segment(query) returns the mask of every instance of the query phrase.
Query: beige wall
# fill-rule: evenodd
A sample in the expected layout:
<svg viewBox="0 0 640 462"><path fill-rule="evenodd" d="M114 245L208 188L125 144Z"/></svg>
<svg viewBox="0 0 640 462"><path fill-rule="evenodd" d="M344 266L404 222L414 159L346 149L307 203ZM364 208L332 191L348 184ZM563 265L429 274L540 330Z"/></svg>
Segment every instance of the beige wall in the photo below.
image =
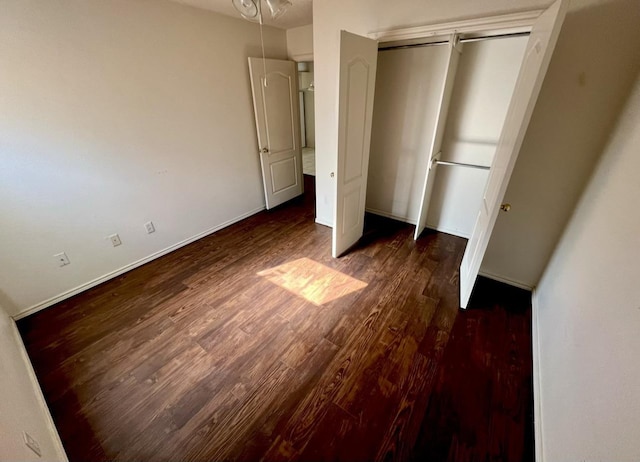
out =
<svg viewBox="0 0 640 462"><path fill-rule="evenodd" d="M256 24L161 0L47 1L2 0L0 18L0 116L0 243L0 299L12 315L171 247L261 209L264 202L246 57L260 55L260 33ZM266 55L286 59L286 31L265 27ZM51 255L66 251L72 264L59 268ZM113 248L106 237L119 232L123 245ZM158 231L148 236L142 224L152 219Z"/></svg>
<svg viewBox="0 0 640 462"><path fill-rule="evenodd" d="M24 350L14 325L4 309L0 305L0 461L66 461L66 456L52 422ZM22 432L26 432L37 441L42 452L41 459L25 445Z"/></svg>
<svg viewBox="0 0 640 462"><path fill-rule="evenodd" d="M287 50L288 58L295 61L313 61L313 25L307 25L289 29L286 31L287 45Z"/></svg>
<svg viewBox="0 0 640 462"><path fill-rule="evenodd" d="M542 443L545 461L567 460L596 461L602 460L631 461L640 460L639 418L640 414L640 362L637 358L640 345L640 218L637 205L640 201L640 77L618 124L605 148L604 153L542 278L535 298L534 313L537 318L540 394L538 398L542 419Z"/></svg>

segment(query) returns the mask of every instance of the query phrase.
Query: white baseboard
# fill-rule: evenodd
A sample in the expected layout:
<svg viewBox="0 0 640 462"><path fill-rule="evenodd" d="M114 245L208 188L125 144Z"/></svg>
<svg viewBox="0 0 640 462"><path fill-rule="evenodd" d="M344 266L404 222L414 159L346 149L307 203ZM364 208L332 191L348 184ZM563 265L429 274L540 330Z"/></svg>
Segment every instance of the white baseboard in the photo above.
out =
<svg viewBox="0 0 640 462"><path fill-rule="evenodd" d="M532 294L532 341L533 363L533 384L534 428L535 458L536 462L544 462L544 457L543 449L542 412L541 377L540 356L540 344L539 333L538 310L537 291L534 287Z"/></svg>
<svg viewBox="0 0 640 462"><path fill-rule="evenodd" d="M525 283L494 274L486 271L480 270L478 275L500 282L519 288L526 290L532 291L533 287Z"/></svg>
<svg viewBox="0 0 640 462"><path fill-rule="evenodd" d="M458 230L451 229L446 227L436 226L427 222L426 225L427 228L432 229L437 231L466 239L470 239L470 234L462 233Z"/></svg>
<svg viewBox="0 0 640 462"><path fill-rule="evenodd" d="M223 223L170 246L141 259L99 277L44 301L38 303L28 308L13 316L13 319L18 320L30 315L89 289L129 271L200 239L258 213L266 209L262 206Z"/></svg>
<svg viewBox="0 0 640 462"><path fill-rule="evenodd" d="M318 224L329 227L329 228L333 228L333 224L329 222L322 219L316 217L315 222Z"/></svg>
<svg viewBox="0 0 640 462"><path fill-rule="evenodd" d="M11 326L16 344L18 348L27 372L39 405L45 417L47 426L58 456L58 460L69 462L61 440L56 428L48 407L27 352L16 324L14 320L10 319L9 322Z"/></svg>
<svg viewBox="0 0 640 462"><path fill-rule="evenodd" d="M416 225L418 221L409 219L408 217L395 215L391 213L371 208L365 208L366 212L376 215L407 223L414 225Z"/></svg>

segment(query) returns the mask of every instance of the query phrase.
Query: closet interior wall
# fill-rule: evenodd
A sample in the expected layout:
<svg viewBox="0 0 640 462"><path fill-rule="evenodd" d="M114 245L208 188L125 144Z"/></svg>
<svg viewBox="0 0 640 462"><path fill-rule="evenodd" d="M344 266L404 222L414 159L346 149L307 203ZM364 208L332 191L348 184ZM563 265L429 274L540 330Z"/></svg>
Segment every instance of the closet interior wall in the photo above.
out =
<svg viewBox="0 0 640 462"><path fill-rule="evenodd" d="M439 107L440 93L447 63L448 51L446 46L429 46L378 51L378 58L367 189L366 208L368 212L415 224L422 199L423 187L428 166L429 153Z"/></svg>
<svg viewBox="0 0 640 462"><path fill-rule="evenodd" d="M379 55L367 197L367 211L415 224L419 213L431 145L447 61L447 46L433 46L380 50ZM454 82L453 94L450 102L440 159L453 162L490 166L492 161L523 57L527 41L525 36L474 41L463 44ZM426 222L429 228L467 238L471 233L482 199L489 171L465 167L439 164L432 167L437 169Z"/></svg>

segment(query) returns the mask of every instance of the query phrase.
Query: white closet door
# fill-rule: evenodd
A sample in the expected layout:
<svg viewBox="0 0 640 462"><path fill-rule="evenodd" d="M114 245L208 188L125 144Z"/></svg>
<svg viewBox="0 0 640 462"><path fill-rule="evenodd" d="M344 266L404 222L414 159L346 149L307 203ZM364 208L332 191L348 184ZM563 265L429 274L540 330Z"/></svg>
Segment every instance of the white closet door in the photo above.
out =
<svg viewBox="0 0 640 462"><path fill-rule="evenodd" d="M336 179L336 201L333 232L332 255L338 257L356 243L363 234L373 107L378 48L377 41L346 32L341 30L340 55L339 94L338 148Z"/></svg>
<svg viewBox="0 0 640 462"><path fill-rule="evenodd" d="M460 303L462 308L466 308L484 255L518 154L528 125L565 16L567 5L566 0L558 0L537 19L533 26L516 86L509 107L489 176L482 204L463 257L460 269Z"/></svg>
<svg viewBox="0 0 640 462"><path fill-rule="evenodd" d="M255 58L249 58L249 65L261 165L265 195L266 208L270 209L302 194L303 190L302 158L300 145L299 104L298 98L296 64L292 61Z"/></svg>
<svg viewBox="0 0 640 462"><path fill-rule="evenodd" d="M455 76L460 56L461 44L456 43L456 37L452 36L449 41L449 57L445 75L440 94L439 111L436 120L436 125L429 152L428 168L423 188L422 199L415 231L413 238L417 240L426 227L427 218L429 205L435 179L436 165L433 163L441 149L444 135L448 111L455 80Z"/></svg>

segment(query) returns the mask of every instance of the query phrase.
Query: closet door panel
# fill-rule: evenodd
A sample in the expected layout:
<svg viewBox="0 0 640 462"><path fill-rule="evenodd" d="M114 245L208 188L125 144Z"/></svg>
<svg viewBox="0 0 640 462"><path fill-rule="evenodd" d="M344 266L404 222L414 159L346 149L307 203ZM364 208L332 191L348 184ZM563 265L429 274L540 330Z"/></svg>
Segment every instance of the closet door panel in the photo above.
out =
<svg viewBox="0 0 640 462"><path fill-rule="evenodd" d="M449 55L447 67L443 83L441 88L439 110L436 120L435 128L432 139L430 144L428 166L421 199L422 199L415 231L413 238L417 240L426 227L428 213L435 177L436 168L434 162L441 149L450 102L453 91L455 79L461 48L460 44L456 45L456 36L451 36L448 46Z"/></svg>
<svg viewBox="0 0 640 462"><path fill-rule="evenodd" d="M534 24L527 45L527 49L499 141L483 200L471 237L466 247L460 269L460 303L462 308L466 308L499 211L500 206L521 146L564 19L568 3L563 0L558 0L539 17Z"/></svg>
<svg viewBox="0 0 640 462"><path fill-rule="evenodd" d="M336 181L336 201L332 239L332 256L337 257L343 254L359 240L363 233L372 121L378 46L376 41L341 30L340 47L339 99L338 142Z"/></svg>

